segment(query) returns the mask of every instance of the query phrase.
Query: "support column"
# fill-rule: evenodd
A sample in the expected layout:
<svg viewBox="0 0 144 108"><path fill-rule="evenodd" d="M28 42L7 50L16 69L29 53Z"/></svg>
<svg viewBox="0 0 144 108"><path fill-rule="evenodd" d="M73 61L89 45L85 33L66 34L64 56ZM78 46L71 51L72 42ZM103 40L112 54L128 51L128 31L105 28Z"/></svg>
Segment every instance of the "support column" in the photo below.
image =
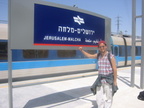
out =
<svg viewBox="0 0 144 108"><path fill-rule="evenodd" d="M140 88L143 89L144 89L144 0L142 0L142 38L141 51L141 68L140 81Z"/></svg>
<svg viewBox="0 0 144 108"><path fill-rule="evenodd" d="M132 55L131 68L131 87L134 87L135 79L135 44L136 34L135 36L136 32L136 0L132 0L132 49L131 53Z"/></svg>

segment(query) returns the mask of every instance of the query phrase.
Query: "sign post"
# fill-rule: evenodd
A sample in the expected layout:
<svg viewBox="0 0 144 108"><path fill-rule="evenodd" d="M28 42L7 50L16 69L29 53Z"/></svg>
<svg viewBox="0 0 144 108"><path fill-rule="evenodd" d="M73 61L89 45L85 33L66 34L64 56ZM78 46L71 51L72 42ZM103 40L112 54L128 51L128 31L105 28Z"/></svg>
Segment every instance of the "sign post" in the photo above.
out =
<svg viewBox="0 0 144 108"><path fill-rule="evenodd" d="M13 1L9 0L8 3L8 9L9 7L8 16L8 90L9 96L8 94L9 104L9 108L13 108L13 96L12 81L12 57L11 42L11 28L10 30L11 26L10 28L11 24L11 19L10 21L11 17L11 2Z"/></svg>
<svg viewBox="0 0 144 108"><path fill-rule="evenodd" d="M8 86L9 90L8 88L9 94L9 108L13 108L13 94L12 90L13 92L12 87L12 53L11 49L8 48Z"/></svg>

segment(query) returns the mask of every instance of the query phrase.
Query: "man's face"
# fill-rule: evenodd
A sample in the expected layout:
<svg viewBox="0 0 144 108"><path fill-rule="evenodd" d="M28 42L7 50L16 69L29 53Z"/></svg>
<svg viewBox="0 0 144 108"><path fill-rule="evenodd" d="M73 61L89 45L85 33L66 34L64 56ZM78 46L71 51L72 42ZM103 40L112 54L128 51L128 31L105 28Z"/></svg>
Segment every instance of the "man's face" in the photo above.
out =
<svg viewBox="0 0 144 108"><path fill-rule="evenodd" d="M103 43L101 43L98 48L99 48L100 53L105 53L106 49L107 51L107 46Z"/></svg>

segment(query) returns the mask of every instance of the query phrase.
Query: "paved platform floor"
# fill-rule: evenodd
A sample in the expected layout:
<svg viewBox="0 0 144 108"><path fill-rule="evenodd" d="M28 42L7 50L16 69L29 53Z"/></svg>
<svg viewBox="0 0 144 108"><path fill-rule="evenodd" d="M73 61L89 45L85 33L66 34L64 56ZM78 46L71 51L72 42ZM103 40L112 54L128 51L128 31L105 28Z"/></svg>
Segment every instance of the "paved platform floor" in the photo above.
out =
<svg viewBox="0 0 144 108"><path fill-rule="evenodd" d="M13 83L14 86L21 84L28 84L35 83L35 82L39 83L42 81L44 81L48 83L35 85L27 86L23 87L13 88L13 108L97 108L96 100L94 95L90 92L90 87L97 77L97 75L93 73L87 73L89 74L71 75L62 77L43 79L34 81L34 80L17 83ZM127 68L119 68L118 71L118 85L119 89L117 93L114 95L113 100L113 104L112 108L143 108L144 106L144 101L138 100L137 97L140 91L143 91L143 89L140 89L139 84L140 86L140 67L136 67L135 82L135 87L130 87L130 74L131 68L129 67L125 67ZM0 84L0 108L9 108L8 101L8 89L7 84Z"/></svg>

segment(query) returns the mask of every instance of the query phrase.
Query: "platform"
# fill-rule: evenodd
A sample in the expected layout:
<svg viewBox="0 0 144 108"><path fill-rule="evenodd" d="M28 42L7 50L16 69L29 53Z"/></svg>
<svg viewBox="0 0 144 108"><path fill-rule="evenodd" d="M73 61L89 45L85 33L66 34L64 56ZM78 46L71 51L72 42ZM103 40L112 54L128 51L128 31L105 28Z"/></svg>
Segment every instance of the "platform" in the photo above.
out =
<svg viewBox="0 0 144 108"><path fill-rule="evenodd" d="M44 79L27 81L23 82L16 83L12 83L16 86L17 84L17 88L13 88L13 108L97 108L96 100L95 96L91 93L90 88L90 87L97 77L97 73L91 72L87 74L85 74L69 75L61 77L46 78ZM135 82L135 87L130 87L130 75L131 69L130 67L127 67L123 68L118 68L118 85L119 89L113 98L113 104L112 108L143 108L144 104L144 101L138 100L137 97L140 91L143 91L143 89L140 89L139 84L140 86L140 67L136 67ZM0 84L0 108L9 108L8 105L8 85L6 84ZM21 84L25 85L30 85L32 86L18 87ZM37 85L31 85L31 83L36 83L34 82L40 83ZM45 81L45 84L39 84L43 81Z"/></svg>

